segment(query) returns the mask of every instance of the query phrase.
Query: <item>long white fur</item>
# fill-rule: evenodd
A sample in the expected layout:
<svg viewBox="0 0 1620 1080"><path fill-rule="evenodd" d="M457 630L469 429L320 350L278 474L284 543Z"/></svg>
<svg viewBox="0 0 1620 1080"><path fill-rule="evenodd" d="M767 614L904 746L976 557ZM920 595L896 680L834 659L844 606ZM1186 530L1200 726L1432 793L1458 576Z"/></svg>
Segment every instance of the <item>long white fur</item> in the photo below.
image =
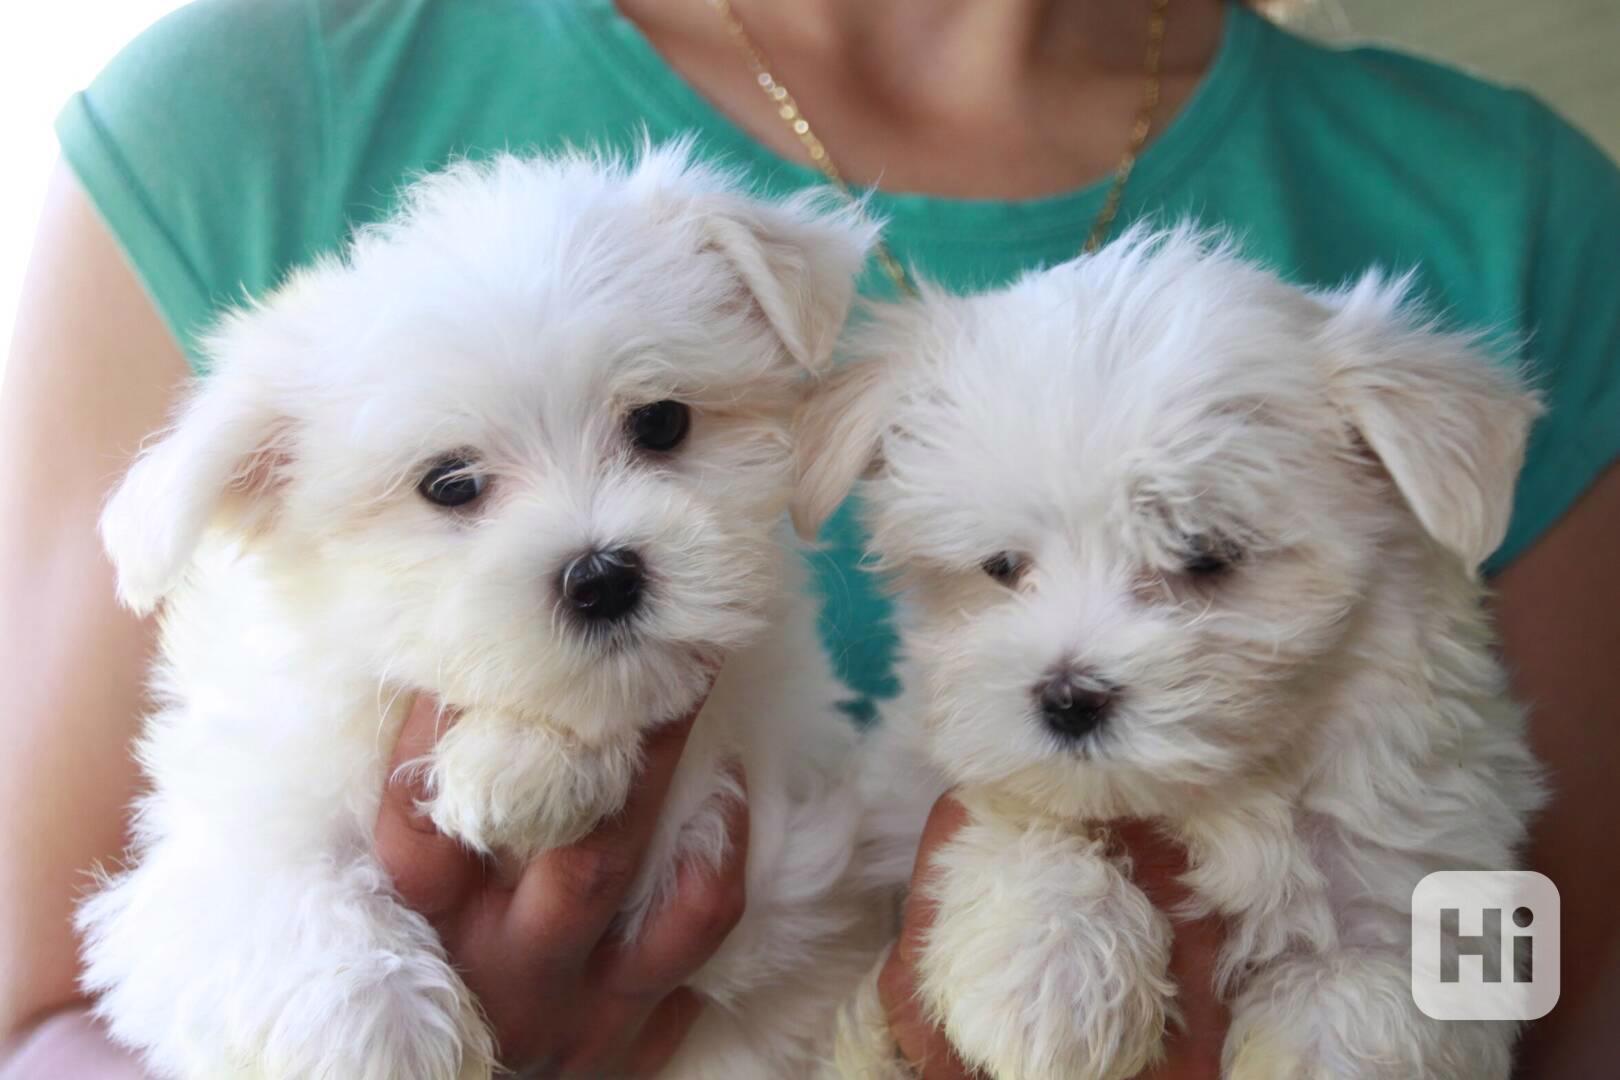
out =
<svg viewBox="0 0 1620 1080"><path fill-rule="evenodd" d="M1229 925L1216 983L1233 1008L1225 1075L1243 1080L1506 1080L1515 1025L1431 1021L1416 1009L1407 983L1409 902L1414 884L1435 869L1512 869L1542 787L1492 644L1477 566L1502 539L1535 399L1471 338L1443 333L1414 314L1406 283L1371 275L1341 292L1309 294L1246 262L1221 241L1187 230L1132 233L1100 251L985 295L957 298L935 291L876 313L856 345L857 363L834 376L801 417L799 524L810 529L862 475L873 552L904 588L908 699L893 711L868 779L882 870L903 881L928 802L947 784L960 785L972 823L943 849L929 887L939 910L920 963L920 995L970 1063L1008 1080L1117 1080L1157 1058L1176 1003L1166 978L1169 926L1135 887L1099 823L1122 815L1152 818L1189 847L1195 908L1222 914ZM1045 671L1070 660L1122 688L1104 725L1079 749L1045 731L1031 690ZM870 979L846 1016L838 1062L850 1078L895 1074ZM1188 537L1217 531L1243 555L1221 579L1201 583L1183 572ZM1013 589L988 578L980 563L1003 550L1020 554L1028 568Z"/></svg>
<svg viewBox="0 0 1620 1080"><path fill-rule="evenodd" d="M214 363L166 434L140 457L104 512L103 531L125 601L143 612L161 604L162 658L139 755L152 789L140 802L129 866L109 876L81 908L87 986L114 1032L162 1076L362 1080L447 1080L490 1076L498 1048L430 926L398 901L370 845L389 751L411 691L430 690L461 714L428 760L434 821L474 849L525 855L574 838L622 804L646 730L692 706L713 660L726 662L687 745L650 852L620 918L629 937L666 896L682 859L718 866L724 855L723 800L737 793L729 762L744 765L751 813L747 914L693 984L713 1001L666 1075L745 1080L802 1073L827 1044L832 1014L882 942L868 920L854 844L860 808L848 758L854 737L833 710L840 691L820 649L784 517L793 473L788 428L807 376L824 370L874 231L855 213L806 198L764 204L678 146L646 151L635 164L581 155L457 165L414 186L403 211L224 324L209 347ZM555 582L565 560L595 545L637 547L652 579L632 632L609 638L584 633L561 613ZM623 432L629 410L668 397L692 406L692 435L665 460L635 454ZM469 450L490 480L482 501L463 513L429 505L414 488L438 455Z"/></svg>

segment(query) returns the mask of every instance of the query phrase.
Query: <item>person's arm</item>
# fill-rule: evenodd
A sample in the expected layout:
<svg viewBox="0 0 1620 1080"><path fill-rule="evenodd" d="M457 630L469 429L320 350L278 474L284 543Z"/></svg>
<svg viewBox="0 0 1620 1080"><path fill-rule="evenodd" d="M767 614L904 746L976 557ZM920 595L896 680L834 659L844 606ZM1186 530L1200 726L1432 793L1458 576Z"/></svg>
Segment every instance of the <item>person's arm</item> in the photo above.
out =
<svg viewBox="0 0 1620 1080"><path fill-rule="evenodd" d="M1620 961L1620 857L1614 844L1620 830L1620 570L1615 546L1620 535L1620 465L1611 465L1594 487L1563 518L1495 579L1495 607L1501 641L1515 696L1531 708L1531 744L1549 772L1552 800L1533 825L1529 865L1554 880L1562 900L1562 997L1552 1013L1530 1026L1520 1056L1520 1075L1537 1080L1558 1080L1595 1075L1576 1062L1600 1060L1611 1063L1620 1051L1620 1034L1609 1017L1597 1023L1587 1013L1605 1000L1612 1006Z"/></svg>
<svg viewBox="0 0 1620 1080"><path fill-rule="evenodd" d="M55 1076L126 1080L141 1070L88 1016L76 983L79 961L70 917L95 865L119 857L139 774L129 752L142 713L144 674L153 644L151 626L120 610L95 526L102 500L142 440L161 425L187 369L180 351L109 233L70 174L61 169L52 183L0 399L0 696L5 754L0 754L0 1080ZM713 954L742 913L747 837L746 806L729 817L732 852L719 873L682 872L675 894L631 948L613 940L612 922L652 834L689 725L673 722L649 737L643 774L623 812L575 845L545 853L518 874L515 887L491 878L479 859L416 818L408 772L391 778L376 827L377 852L404 899L433 922L493 1023L509 1064L636 1074L656 1068L674 1052L701 1003L681 986ZM434 736L436 710L420 703L404 727L395 762L425 753Z"/></svg>
<svg viewBox="0 0 1620 1080"><path fill-rule="evenodd" d="M125 264L119 249L65 169L53 179L25 284L0 400L0 704L6 753L0 756L0 1040L78 1003L76 946L69 919L93 864L116 857L124 846L125 810L136 790L137 773L128 751L140 716L151 627L120 609L95 527L102 499L143 437L160 425L186 369L182 354ZM59 1039L96 1038L99 1028L57 1023L40 1032Z"/></svg>

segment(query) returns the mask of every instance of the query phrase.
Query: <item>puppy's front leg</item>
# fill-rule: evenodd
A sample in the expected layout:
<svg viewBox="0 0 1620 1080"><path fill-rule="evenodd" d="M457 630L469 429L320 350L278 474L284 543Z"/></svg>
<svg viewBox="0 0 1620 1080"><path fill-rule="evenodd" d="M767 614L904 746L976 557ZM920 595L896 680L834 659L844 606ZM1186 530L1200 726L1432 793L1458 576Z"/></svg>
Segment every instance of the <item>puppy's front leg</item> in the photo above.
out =
<svg viewBox="0 0 1620 1080"><path fill-rule="evenodd" d="M818 1080L913 1080L914 1072L902 1058L890 1029L888 1017L881 1000L880 981L889 956L885 952L875 963L861 981L854 995L844 1002L838 1014L832 1054L817 1074Z"/></svg>
<svg viewBox="0 0 1620 1080"><path fill-rule="evenodd" d="M1224 998L1247 973L1289 954L1325 955L1339 946L1339 929L1328 897L1328 881L1316 864L1294 805L1279 795L1263 795L1182 821L1180 833L1188 848L1189 867L1183 881L1194 890L1194 911L1219 913L1225 922L1225 940L1217 965L1215 990Z"/></svg>
<svg viewBox="0 0 1620 1080"><path fill-rule="evenodd" d="M541 851L571 843L623 806L640 759L639 742L631 737L591 744L538 718L492 709L471 709L463 713L437 745L429 761L429 815L439 830L486 854L498 849L525 859Z"/></svg>
<svg viewBox="0 0 1620 1080"><path fill-rule="evenodd" d="M919 968L920 993L966 1061L1000 1080L1119 1080L1136 1075L1159 1058L1175 989L1168 978L1171 926L1106 851L1103 840L1056 823L1033 823L997 814L988 800L964 798L973 819L938 851L929 889L938 909Z"/></svg>
<svg viewBox="0 0 1620 1080"><path fill-rule="evenodd" d="M84 936L85 986L97 994L97 1009L120 1042L140 1049L154 1075L191 1080L307 1080L490 1080L494 1058L492 1037L471 995L425 918L400 904L369 851L326 852L311 842L291 846L273 816L266 825L238 818L227 828L190 818L150 844L135 867L105 882L80 910L77 925Z"/></svg>
<svg viewBox="0 0 1620 1080"><path fill-rule="evenodd" d="M1293 808L1282 802L1258 800L1185 825L1193 866L1187 877L1205 903L1226 915L1227 938L1221 961L1222 989L1237 988L1225 1050L1225 1077L1236 1080L1507 1080L1514 1024L1433 1020L1420 1012L1413 999L1404 907L1410 876L1408 855L1352 845L1335 831L1302 823ZM1355 903L1335 909L1329 903L1328 879L1316 864L1324 857L1339 865L1339 880L1355 882ZM1306 835L1317 836L1315 847L1306 846Z"/></svg>
<svg viewBox="0 0 1620 1080"><path fill-rule="evenodd" d="M1328 955L1289 958L1255 975L1233 1004L1223 1076L1231 1080L1508 1080L1517 1025L1510 1022L1439 1021L1422 1014L1412 999L1409 958L1387 948L1344 948Z"/></svg>

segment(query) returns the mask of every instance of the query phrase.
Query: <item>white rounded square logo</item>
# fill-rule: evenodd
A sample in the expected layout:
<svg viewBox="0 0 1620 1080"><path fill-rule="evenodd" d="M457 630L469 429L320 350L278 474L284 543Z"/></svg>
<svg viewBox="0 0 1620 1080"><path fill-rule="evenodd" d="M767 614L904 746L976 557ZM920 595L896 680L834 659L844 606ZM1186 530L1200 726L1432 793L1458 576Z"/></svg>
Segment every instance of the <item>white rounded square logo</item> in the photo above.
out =
<svg viewBox="0 0 1620 1080"><path fill-rule="evenodd" d="M1411 914L1412 938L1411 959L1413 1000L1424 1014L1439 1020L1534 1020L1549 1013L1558 1000L1560 983L1560 896L1553 882L1542 874L1526 871L1444 871L1427 875L1414 890Z"/></svg>

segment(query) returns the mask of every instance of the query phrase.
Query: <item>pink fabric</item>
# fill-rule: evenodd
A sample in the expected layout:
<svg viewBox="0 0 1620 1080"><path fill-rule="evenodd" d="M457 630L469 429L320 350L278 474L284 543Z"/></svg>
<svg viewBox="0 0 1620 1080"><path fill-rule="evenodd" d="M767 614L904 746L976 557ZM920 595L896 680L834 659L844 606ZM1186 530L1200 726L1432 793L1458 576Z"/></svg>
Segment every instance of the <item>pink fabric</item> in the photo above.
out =
<svg viewBox="0 0 1620 1080"><path fill-rule="evenodd" d="M10 1046L0 1051L0 1080L62 1080L69 1077L79 1080L146 1080L147 1075L131 1053L113 1044L104 1028L82 1008L57 1013L43 1020Z"/></svg>

